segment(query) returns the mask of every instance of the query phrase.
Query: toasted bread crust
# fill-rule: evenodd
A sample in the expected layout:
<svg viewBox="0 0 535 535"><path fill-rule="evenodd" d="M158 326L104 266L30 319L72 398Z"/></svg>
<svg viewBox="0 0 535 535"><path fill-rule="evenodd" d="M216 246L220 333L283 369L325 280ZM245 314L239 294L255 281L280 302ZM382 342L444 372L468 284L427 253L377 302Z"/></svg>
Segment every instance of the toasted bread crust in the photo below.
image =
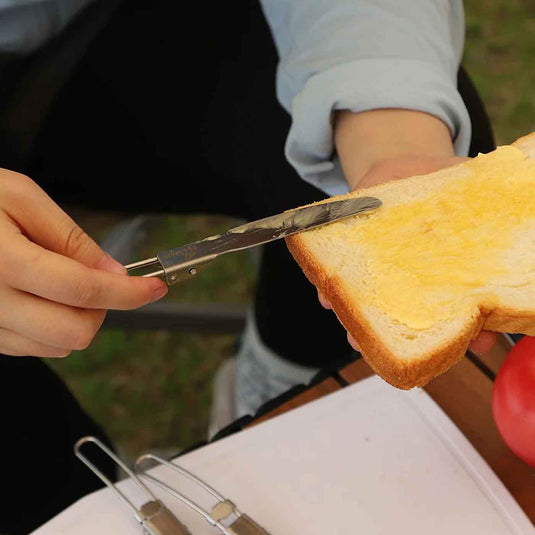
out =
<svg viewBox="0 0 535 535"><path fill-rule="evenodd" d="M387 382L400 389L409 389L427 384L430 380L446 371L464 356L471 340L479 334L484 322L483 314L476 315L456 339L418 360L411 360L409 364L399 360L385 345L372 329L360 311L357 305L344 298L344 292L336 278L330 278L322 267L302 244L299 234L286 238L287 246L308 279L326 298L332 305L336 315L342 324L358 343L363 357L372 369Z"/></svg>

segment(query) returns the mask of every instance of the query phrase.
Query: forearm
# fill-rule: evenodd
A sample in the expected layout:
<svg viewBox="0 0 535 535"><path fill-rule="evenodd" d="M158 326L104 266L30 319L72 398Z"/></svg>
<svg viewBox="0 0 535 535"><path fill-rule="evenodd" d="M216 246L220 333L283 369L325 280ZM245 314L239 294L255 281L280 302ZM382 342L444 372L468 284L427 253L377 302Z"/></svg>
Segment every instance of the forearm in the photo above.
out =
<svg viewBox="0 0 535 535"><path fill-rule="evenodd" d="M335 146L347 181L351 189L369 185L360 183L376 164L394 161L401 175L416 174L421 166L427 169L430 161L454 158L455 154L449 129L443 121L429 114L417 111L398 109L379 109L355 113L345 110L335 113L334 136ZM407 166L407 172L403 171Z"/></svg>
<svg viewBox="0 0 535 535"><path fill-rule="evenodd" d="M470 144L470 118L457 88L457 74L463 49L464 22L462 0L412 0L406 3L395 0L317 0L312 2L304 0L261 0L281 57L277 74L277 97L293 118L285 148L286 157L301 177L331 196L345 193L347 188L339 168L332 160L334 148L332 116L340 110L365 113L369 110L419 110L446 124L454 142L455 152L460 155L467 155Z"/></svg>

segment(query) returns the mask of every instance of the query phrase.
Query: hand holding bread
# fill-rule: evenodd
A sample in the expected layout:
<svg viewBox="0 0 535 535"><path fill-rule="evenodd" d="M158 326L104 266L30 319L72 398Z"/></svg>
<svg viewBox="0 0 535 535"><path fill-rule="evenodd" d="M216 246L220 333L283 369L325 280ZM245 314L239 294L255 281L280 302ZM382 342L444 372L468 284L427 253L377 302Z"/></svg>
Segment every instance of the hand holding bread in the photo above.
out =
<svg viewBox="0 0 535 535"><path fill-rule="evenodd" d="M530 135L508 146L470 160L457 160L450 154L450 163L459 162L452 167L429 173L423 168L413 176L380 184L382 174L396 160L388 157L386 165L373 163L354 185L359 188L351 196L371 195L380 198L383 204L376 212L288 238L288 247L306 274L333 309L373 369L387 381L400 388L419 387L447 369L463 356L470 343L484 330L535 334L535 248L532 236L535 222L535 199L531 199L535 184L535 135ZM492 343L492 334L486 333L478 341L481 347ZM429 164L449 161L435 155L424 159ZM418 156L412 155L412 161L422 163Z"/></svg>

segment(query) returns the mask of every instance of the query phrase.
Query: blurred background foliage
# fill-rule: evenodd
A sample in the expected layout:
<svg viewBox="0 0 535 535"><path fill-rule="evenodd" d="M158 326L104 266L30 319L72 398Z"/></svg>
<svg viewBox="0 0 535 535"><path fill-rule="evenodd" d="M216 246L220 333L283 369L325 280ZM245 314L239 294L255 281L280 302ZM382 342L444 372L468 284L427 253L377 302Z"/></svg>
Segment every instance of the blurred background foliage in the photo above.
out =
<svg viewBox="0 0 535 535"><path fill-rule="evenodd" d="M507 144L519 137L535 130L535 38L535 2L531 0L465 0L466 30L466 43L463 64L472 78L486 106L498 144Z"/></svg>
<svg viewBox="0 0 535 535"><path fill-rule="evenodd" d="M148 449L160 448L181 449L205 439L211 398L212 380L218 366L235 352L236 341L233 336L204 336L180 332L154 331L124 332L120 330L102 329L88 350L73 353L68 359L51 361L50 365L65 379L81 403L96 420L101 423L124 456L132 457ZM478 89L487 108L498 144L506 144L535 129L535 2L531 0L465 0L466 24L466 42L463 63ZM255 279L255 267L250 255L242 253L221 258L193 281L172 288L165 299L195 303L206 302L252 303ZM229 218L200 215L162 217L132 261L152 256L154 252L218 233L236 223ZM90 222L86 229L98 239L102 238L116 221L113 216L108 215Z"/></svg>

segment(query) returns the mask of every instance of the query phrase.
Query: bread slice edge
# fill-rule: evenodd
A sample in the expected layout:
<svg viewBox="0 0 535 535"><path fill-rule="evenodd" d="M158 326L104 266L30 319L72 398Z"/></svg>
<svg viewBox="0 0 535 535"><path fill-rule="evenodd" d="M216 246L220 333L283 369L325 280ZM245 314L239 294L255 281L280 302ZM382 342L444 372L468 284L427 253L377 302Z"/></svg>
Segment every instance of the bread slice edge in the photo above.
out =
<svg viewBox="0 0 535 535"><path fill-rule="evenodd" d="M308 279L325 297L333 305L333 310L342 324L358 343L363 357L373 370L386 381L397 388L406 389L423 386L435 377L445 372L465 355L471 341L484 329L502 332L519 332L525 334L535 334L535 311L521 311L510 308L498 308L491 310L476 309L469 319L458 332L457 336L446 341L430 352L407 361L399 359L390 350L370 325L357 304L346 298L343 289L335 276L328 276L324 268L309 251L298 233L285 239L288 248ZM535 159L535 132L515 141L512 145L520 150L527 156ZM376 188L382 189L381 185L357 192L373 194ZM336 199L345 197L340 195Z"/></svg>
<svg viewBox="0 0 535 535"><path fill-rule="evenodd" d="M374 371L378 375L395 387L406 390L427 384L430 380L446 371L464 356L471 340L481 331L484 321L483 315L479 313L472 317L456 338L450 340L432 352L407 361L398 359L383 342L368 322L357 305L344 298L344 293L335 277L329 279L322 267L301 243L298 234L287 239L288 248L301 267L306 277L325 297L331 304L338 319L358 343L362 357Z"/></svg>

